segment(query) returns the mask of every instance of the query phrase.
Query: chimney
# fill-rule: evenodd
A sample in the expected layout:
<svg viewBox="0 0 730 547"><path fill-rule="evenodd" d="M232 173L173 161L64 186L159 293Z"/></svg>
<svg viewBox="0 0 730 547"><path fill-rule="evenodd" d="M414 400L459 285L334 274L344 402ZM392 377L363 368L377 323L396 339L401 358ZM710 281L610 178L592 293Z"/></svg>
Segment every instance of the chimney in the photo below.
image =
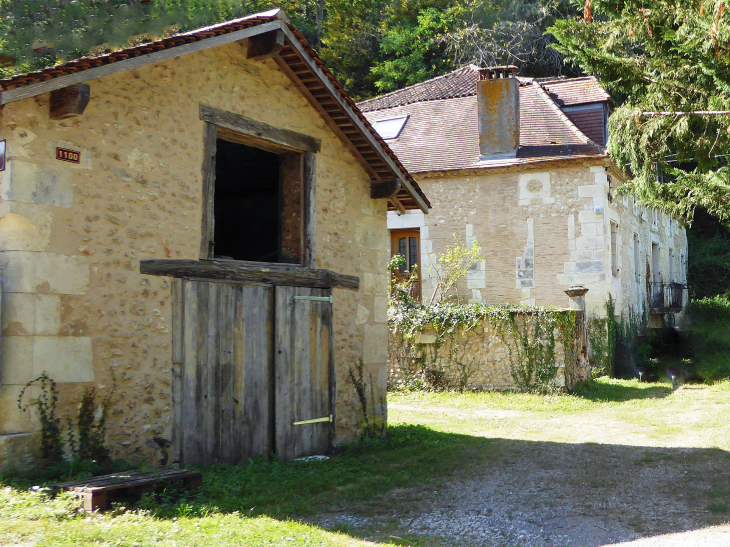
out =
<svg viewBox="0 0 730 547"><path fill-rule="evenodd" d="M477 85L479 142L481 159L492 159L500 157L515 157L519 143L519 83L516 76L517 66L503 66L480 69Z"/></svg>

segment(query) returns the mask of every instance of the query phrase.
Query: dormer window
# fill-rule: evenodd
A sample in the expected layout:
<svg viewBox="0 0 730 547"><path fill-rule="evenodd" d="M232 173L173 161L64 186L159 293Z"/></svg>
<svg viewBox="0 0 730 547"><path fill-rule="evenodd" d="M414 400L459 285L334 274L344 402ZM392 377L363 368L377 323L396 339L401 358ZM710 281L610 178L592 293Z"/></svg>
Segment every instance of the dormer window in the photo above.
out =
<svg viewBox="0 0 730 547"><path fill-rule="evenodd" d="M394 139L399 136L409 116L408 115L400 117L373 121L372 125L376 132L384 139Z"/></svg>

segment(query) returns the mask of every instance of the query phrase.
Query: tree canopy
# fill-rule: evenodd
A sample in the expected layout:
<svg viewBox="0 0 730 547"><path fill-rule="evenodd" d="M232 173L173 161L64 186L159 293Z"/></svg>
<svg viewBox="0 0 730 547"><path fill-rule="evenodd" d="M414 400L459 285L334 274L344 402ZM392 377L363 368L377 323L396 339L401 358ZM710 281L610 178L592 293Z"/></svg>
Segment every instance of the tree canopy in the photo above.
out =
<svg viewBox="0 0 730 547"><path fill-rule="evenodd" d="M691 224L696 208L704 209L730 226L730 100L730 28L724 0L587 0L583 17L557 21L550 30L558 41L557 49L584 71L598 76L606 87L624 102L612 115L609 124L609 152L618 164L629 169L634 179L620 189L624 193L634 193L642 204L658 208Z"/></svg>
<svg viewBox="0 0 730 547"><path fill-rule="evenodd" d="M516 64L525 75L556 75L565 69L562 56L551 48L552 39L544 30L556 20L571 13L571 0L153 0L146 2L136 0L0 0L0 76L37 69L65 60L155 38L276 7L283 8L352 96L358 99L393 90L442 74L469 63L483 65Z"/></svg>

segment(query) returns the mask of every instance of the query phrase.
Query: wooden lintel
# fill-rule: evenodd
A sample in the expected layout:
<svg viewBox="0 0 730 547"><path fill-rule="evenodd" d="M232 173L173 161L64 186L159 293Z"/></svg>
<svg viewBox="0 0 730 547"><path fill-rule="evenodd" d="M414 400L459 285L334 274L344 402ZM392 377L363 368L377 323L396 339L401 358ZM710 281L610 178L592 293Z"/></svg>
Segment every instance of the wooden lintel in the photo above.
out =
<svg viewBox="0 0 730 547"><path fill-rule="evenodd" d="M155 259L151 260L142 260L140 264L140 272L144 274L196 280L203 280L236 283L261 283L265 284L325 288L337 287L353 290L359 290L359 278L322 269L307 268L302 266L287 264L251 262L230 260L190 260Z"/></svg>
<svg viewBox="0 0 730 547"><path fill-rule="evenodd" d="M370 189L370 195L372 199L378 199L389 198L395 195L401 188L402 184L400 178L393 178L385 180L371 182Z"/></svg>
<svg viewBox="0 0 730 547"><path fill-rule="evenodd" d="M206 105L200 103L200 119L218 126L255 138L260 139L294 150L318 153L321 147L321 140L311 136L271 126L265 123L237 114Z"/></svg>
<svg viewBox="0 0 730 547"><path fill-rule="evenodd" d="M396 210L402 214L404 214L406 211L405 207L401 201L400 201L395 195L388 198L390 202Z"/></svg>
<svg viewBox="0 0 730 547"><path fill-rule="evenodd" d="M85 110L90 100L90 84L80 83L50 92L50 110L49 115L52 120L61 120L81 115Z"/></svg>
<svg viewBox="0 0 730 547"><path fill-rule="evenodd" d="M285 36L282 30L278 29L273 31L251 37L248 41L247 59L252 60L262 60L279 54L285 45Z"/></svg>

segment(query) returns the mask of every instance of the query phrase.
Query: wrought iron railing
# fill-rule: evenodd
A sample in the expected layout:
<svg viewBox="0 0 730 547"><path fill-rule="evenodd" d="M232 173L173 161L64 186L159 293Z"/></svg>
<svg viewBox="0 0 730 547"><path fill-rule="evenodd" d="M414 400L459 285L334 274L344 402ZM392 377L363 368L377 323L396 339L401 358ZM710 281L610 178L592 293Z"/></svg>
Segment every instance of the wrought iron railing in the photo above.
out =
<svg viewBox="0 0 730 547"><path fill-rule="evenodd" d="M683 308L684 298L684 293L686 289L685 284L673 282L669 283L663 282L649 282L649 288L650 292L649 296L650 302L650 307L652 311L664 312L671 311L678 311Z"/></svg>

